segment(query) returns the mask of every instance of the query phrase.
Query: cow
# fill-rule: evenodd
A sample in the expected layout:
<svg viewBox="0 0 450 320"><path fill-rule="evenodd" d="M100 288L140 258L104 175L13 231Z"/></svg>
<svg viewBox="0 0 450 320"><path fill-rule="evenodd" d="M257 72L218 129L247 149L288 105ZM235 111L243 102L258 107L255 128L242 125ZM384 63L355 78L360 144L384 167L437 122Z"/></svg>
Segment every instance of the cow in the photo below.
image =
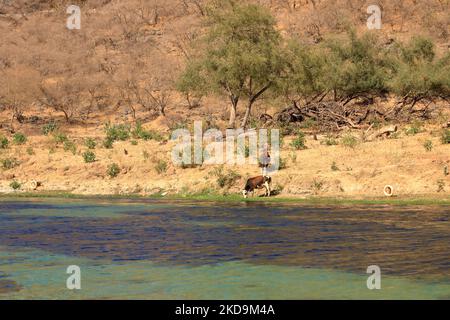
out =
<svg viewBox="0 0 450 320"><path fill-rule="evenodd" d="M264 187L266 188L266 196L270 196L270 188L271 178L272 177L260 175L262 176L258 176L251 178L248 179L244 188L242 191L244 198L247 198L248 193L252 191L252 195L254 195L254 190L256 189L260 189Z"/></svg>

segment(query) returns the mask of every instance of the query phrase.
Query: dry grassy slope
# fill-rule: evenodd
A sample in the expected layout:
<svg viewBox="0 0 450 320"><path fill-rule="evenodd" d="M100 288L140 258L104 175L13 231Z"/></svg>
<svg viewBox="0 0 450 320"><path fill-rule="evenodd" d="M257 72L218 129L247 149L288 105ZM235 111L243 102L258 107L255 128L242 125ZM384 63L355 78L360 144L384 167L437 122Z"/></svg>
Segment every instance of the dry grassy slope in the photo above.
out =
<svg viewBox="0 0 450 320"><path fill-rule="evenodd" d="M296 151L289 146L289 139L286 140L280 156L287 162L287 167L274 175L274 187L283 187L282 196L296 196L305 197L313 195L346 197L383 196L383 187L387 184L393 185L396 195L417 195L448 196L450 191L450 176L444 176L444 165L450 166L450 145L442 145L434 127L428 127L427 131L411 136L402 135L399 139L392 139L361 143L354 150L341 145L327 146L319 144L325 138L320 136L316 142L311 136L307 137L308 150ZM22 163L14 169L0 171L0 192L12 192L9 183L14 179L23 183L23 191L30 190L30 180L42 181L43 185L37 191L52 190L68 191L79 194L125 194L134 193L146 195L167 191L171 194L180 193L199 193L208 189L218 193L226 192L237 193L244 183L244 178L259 174L259 169L255 165L233 166L226 166L224 171L235 170L241 174L243 178L227 191L218 187L216 179L212 174L214 167L205 165L199 168L182 169L171 164L170 155L173 143L162 144L154 141L145 142L140 140L136 147L129 142L116 142L112 150L99 148L95 150L98 161L90 164L84 163L81 154L85 149L78 137L78 152L75 156L59 147L53 153L49 150L52 144L51 137L32 137L25 146L14 146L1 152L0 158L17 157ZM113 162L118 163L122 170L121 174L115 178L109 178L106 173L107 166ZM157 160L165 160L169 164L166 173L157 174L155 167ZM431 152L426 151L422 143L430 138L434 146ZM438 179L445 183L445 191L438 193ZM35 155L28 155L26 149L31 146ZM339 170L330 169L334 161ZM145 157L143 152L148 152L149 156ZM84 132L79 132L79 138ZM126 156L124 149L129 152Z"/></svg>
<svg viewBox="0 0 450 320"><path fill-rule="evenodd" d="M213 168L207 166L195 169L174 168L169 161L171 145L140 141L136 147L127 142L117 142L112 150L99 148L95 150L98 160L92 164L85 164L80 153L86 150L82 142L84 137L104 138L102 123L108 120L115 122L132 121L123 107L104 113L95 112L90 120L82 124L63 125L62 115L48 109L30 106L25 115L37 115L42 119L38 125L28 123L23 125L15 124L15 129L28 135L29 140L25 146L13 146L5 150L0 149L0 159L16 157L21 165L11 170L0 170L0 192L11 192L10 183L14 178L23 184L23 190L27 189L32 178L44 184L37 190L64 190L85 194L136 193L151 194L163 189L173 193L186 192L197 192L218 186L211 172ZM438 127L429 127L427 132L394 140L383 140L361 144L354 150L339 146L323 146L309 136L307 142L309 150L293 151L285 144L281 155L287 162L287 168L274 175L274 184L284 187L282 195L307 196L313 194L328 196L380 196L385 183L393 185L397 194L437 194L437 181L443 179L447 196L450 191L450 177L443 174L444 164L449 164L450 146L441 144L435 133ZM146 71L150 74L165 70L177 71L183 66L183 55L176 45L180 35L196 30L201 33L200 24L201 16L191 0L187 7L177 0L145 2L152 5L158 2L160 19L157 25L144 27L140 38L135 43L123 40L124 28L114 22L113 16L119 12L132 13L139 9L140 1L87 1L83 18L82 39L88 46L100 39L111 39L118 45L110 47L99 45L92 53L90 62L101 61L107 57L110 64L126 70L134 52L149 52ZM15 15L13 20L3 15L0 20L0 33L5 36L0 46L0 60L34 66L35 58L67 53L61 44L67 31L60 22L65 20L64 11L39 12L29 6L24 10L26 17ZM256 1L269 7L277 18L282 34L301 37L310 41L316 36L314 25L319 26L320 34L325 36L330 32L341 32L346 22L364 31L366 15L365 8L373 1L307 1L272 1ZM424 34L434 37L441 50L447 50L450 8L442 1L379 1L384 10L382 36L404 39L416 34ZM226 102L210 97L199 108L189 112L183 107L184 101L179 97L174 97L168 107L167 118L148 121L145 126L167 132L168 125L187 119L201 119L207 114L220 126L225 118ZM51 139L40 134L41 124L49 118L56 118L60 121L68 135L77 142L79 151L75 156L59 147L51 154ZM246 177L259 174L259 170L253 166L225 168L236 170L244 177L228 191L238 192ZM106 167L115 161L122 169L122 173L114 180L106 176ZM158 175L155 170L155 160L166 159L170 166L165 174ZM425 150L422 143L430 138L435 146L430 153ZM0 124L8 123L8 114L0 111ZM29 156L25 150L31 146L36 154ZM338 166L338 172L330 169L333 162ZM147 160L142 154L145 150L151 155ZM16 13L15 9L8 8L6 14ZM12 137L6 130L0 128L1 133ZM264 101L262 107L270 106L270 101ZM42 0L43 6L37 10L49 9ZM318 191L317 185L324 184Z"/></svg>

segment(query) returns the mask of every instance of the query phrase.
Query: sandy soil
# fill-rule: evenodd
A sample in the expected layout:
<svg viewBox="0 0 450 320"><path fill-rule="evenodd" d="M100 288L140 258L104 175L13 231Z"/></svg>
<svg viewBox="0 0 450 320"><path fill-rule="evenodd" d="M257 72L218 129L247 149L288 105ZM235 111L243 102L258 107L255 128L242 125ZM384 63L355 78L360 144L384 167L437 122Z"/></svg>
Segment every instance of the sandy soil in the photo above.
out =
<svg viewBox="0 0 450 320"><path fill-rule="evenodd" d="M70 139L77 144L76 154L63 150L63 145L55 145L53 136L45 136L39 133L30 134L25 145L14 145L10 138L10 146L6 149L0 149L0 160L8 158L16 158L20 164L11 169L0 169L0 193L25 192L62 191L77 194L115 194L132 194L149 195L153 194L228 193L239 193L247 178L260 174L260 169L255 165L224 165L224 173L235 170L242 177L229 187L220 188L213 173L216 166L204 165L194 168L183 168L173 165L171 161L171 152L175 142L163 142L138 140L138 145L132 145L131 141L115 142L112 150L101 147L104 134L102 126L85 128L76 126L66 130ZM383 139L371 142L359 142L354 149L340 145L327 146L323 144L325 136L318 136L316 141L311 134L306 136L306 150L295 150L290 145L291 137L285 137L280 157L286 162L286 167L273 175L273 187L280 191L278 196L308 197L312 196L339 197L374 197L383 196L384 185L391 185L394 189L394 194L400 196L448 197L450 193L450 175L445 174L445 167L450 168L450 145L443 145L440 140L440 128L436 126L426 126L422 132L411 136L406 135L403 128L399 129L399 137L395 139ZM92 163L85 163L81 154L88 149L83 142L87 136L97 139L97 146L94 151L97 160ZM122 171L114 179L107 175L107 166L116 162ZM156 169L156 165L161 159L167 163L167 170L159 174ZM162 132L169 131L158 120L146 127L156 127ZM14 191L9 184L14 180L22 184L20 190ZM433 145L432 150L428 152L423 145L426 140L431 140ZM32 180L40 182L40 186L33 191ZM360 132L352 132L355 136L359 137Z"/></svg>

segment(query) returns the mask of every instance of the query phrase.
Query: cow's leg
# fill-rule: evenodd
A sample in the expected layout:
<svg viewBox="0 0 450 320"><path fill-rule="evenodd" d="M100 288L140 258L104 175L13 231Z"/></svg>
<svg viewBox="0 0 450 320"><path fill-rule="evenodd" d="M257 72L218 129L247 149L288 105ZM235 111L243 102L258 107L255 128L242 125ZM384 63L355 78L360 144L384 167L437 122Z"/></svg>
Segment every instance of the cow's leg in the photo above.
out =
<svg viewBox="0 0 450 320"><path fill-rule="evenodd" d="M266 189L266 196L269 197L270 197L270 194L271 192L269 183L266 181L264 184L264 185Z"/></svg>

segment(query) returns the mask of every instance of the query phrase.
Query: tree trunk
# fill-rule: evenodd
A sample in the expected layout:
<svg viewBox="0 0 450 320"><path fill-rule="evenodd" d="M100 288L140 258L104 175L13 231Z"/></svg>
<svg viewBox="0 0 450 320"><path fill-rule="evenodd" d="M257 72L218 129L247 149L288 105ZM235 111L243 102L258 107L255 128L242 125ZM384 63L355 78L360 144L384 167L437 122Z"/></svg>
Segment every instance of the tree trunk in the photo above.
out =
<svg viewBox="0 0 450 320"><path fill-rule="evenodd" d="M241 128L246 129L247 124L251 111L251 109L253 102L250 101L247 106L245 114L241 124Z"/></svg>
<svg viewBox="0 0 450 320"><path fill-rule="evenodd" d="M233 128L235 127L236 113L236 105L234 104L232 104L230 108L230 114L228 126L229 128Z"/></svg>

